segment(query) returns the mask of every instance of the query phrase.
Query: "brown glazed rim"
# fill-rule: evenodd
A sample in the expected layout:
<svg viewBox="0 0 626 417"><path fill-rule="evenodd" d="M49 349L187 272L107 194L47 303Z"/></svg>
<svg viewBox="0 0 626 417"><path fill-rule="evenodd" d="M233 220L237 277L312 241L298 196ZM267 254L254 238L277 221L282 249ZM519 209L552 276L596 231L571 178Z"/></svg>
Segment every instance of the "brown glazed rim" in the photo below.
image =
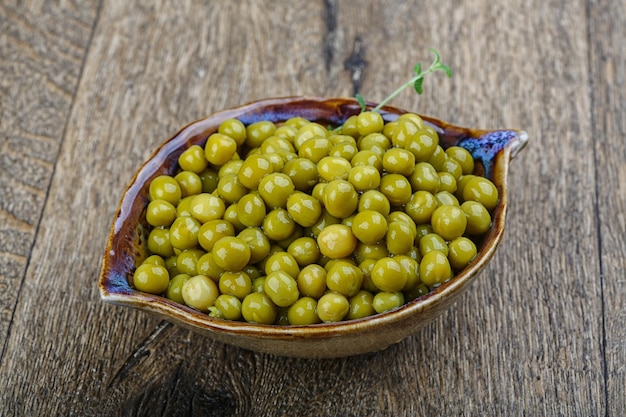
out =
<svg viewBox="0 0 626 417"><path fill-rule="evenodd" d="M465 146L484 163L475 165L496 184L501 199L493 212L492 225L479 248L479 252L470 265L452 279L431 292L392 311L356 320L300 326L263 325L217 319L163 297L135 291L128 282L140 258L144 257L142 235L146 231L145 212L148 200L148 188L150 181L158 175L171 174L176 170L178 156L192 144L203 145L209 135L215 132L222 121L231 118L239 118L245 125L262 120L280 122L298 116L327 125L335 126L343 123L348 117L362 111L355 99L312 97L284 97L261 100L216 113L188 125L159 147L152 156L134 175L119 205L107 240L99 282L99 287L102 300L153 312L193 328L256 339L292 339L325 338L371 331L437 308L442 303L465 289L492 257L503 236L508 203L507 181L509 162L526 143L528 134L519 130L505 130L497 131L463 128L426 116L421 116L439 132L441 145L445 148L454 145ZM386 105L381 111L385 120L389 121L408 111Z"/></svg>

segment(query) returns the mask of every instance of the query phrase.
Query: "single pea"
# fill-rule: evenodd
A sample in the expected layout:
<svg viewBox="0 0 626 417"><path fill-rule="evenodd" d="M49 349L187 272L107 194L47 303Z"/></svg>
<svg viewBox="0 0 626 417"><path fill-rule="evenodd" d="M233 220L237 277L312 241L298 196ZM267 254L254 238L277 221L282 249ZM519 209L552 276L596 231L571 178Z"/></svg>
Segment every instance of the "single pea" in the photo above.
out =
<svg viewBox="0 0 626 417"><path fill-rule="evenodd" d="M371 279L371 272L376 263L377 260L373 259L366 259L358 264L359 268L363 271L363 281L361 289L370 293L373 294L379 291L379 289L375 285Z"/></svg>
<svg viewBox="0 0 626 417"><path fill-rule="evenodd" d="M434 212L432 216L431 222L434 232L438 234L445 240L450 241L462 236L465 232L467 221L466 213L458 207L451 205L445 205L437 208Z"/></svg>
<svg viewBox="0 0 626 417"><path fill-rule="evenodd" d="M251 190L255 190L257 189L262 178L267 175L273 172L273 167L267 157L263 155L250 155L243 162L237 173L239 181L242 185Z"/></svg>
<svg viewBox="0 0 626 417"><path fill-rule="evenodd" d="M177 268L180 273L185 273L189 275L195 275L198 261L206 252L202 250L198 249L188 249L180 252L177 256L177 263L176 261Z"/></svg>
<svg viewBox="0 0 626 417"><path fill-rule="evenodd" d="M457 188L456 182L456 178L451 174L447 172L438 172L439 180L439 191L443 191L451 193L455 193Z"/></svg>
<svg viewBox="0 0 626 417"><path fill-rule="evenodd" d="M178 163L181 169L185 171L191 171L199 174L207 168L208 162L205 156L204 149L198 145L192 145L181 154L178 159Z"/></svg>
<svg viewBox="0 0 626 417"><path fill-rule="evenodd" d="M216 190L219 179L217 171L211 168L208 168L198 174L202 182L202 192L211 193Z"/></svg>
<svg viewBox="0 0 626 417"><path fill-rule="evenodd" d="M359 267L349 262L343 261L339 261L332 264L332 266L328 269L326 279L326 284L329 289L348 297L354 296L360 290L363 279L363 272Z"/></svg>
<svg viewBox="0 0 626 417"><path fill-rule="evenodd" d="M486 209L490 211L494 209L498 202L498 191L495 185L487 178L477 176L470 179L465 185L462 192L464 202L465 201L476 201L482 204Z"/></svg>
<svg viewBox="0 0 626 417"><path fill-rule="evenodd" d="M357 246L357 240L350 228L341 224L334 224L326 227L322 230L317 238L318 245L322 254L332 259L342 258L350 256Z"/></svg>
<svg viewBox="0 0 626 417"><path fill-rule="evenodd" d="M378 154L380 149L382 150L381 159L385 152L391 148L391 141L384 135L380 133L376 132L366 135L362 136L358 141L358 145L359 149L364 150L372 150Z"/></svg>
<svg viewBox="0 0 626 417"><path fill-rule="evenodd" d="M376 132L381 132L384 126L384 121L380 113L373 111L365 111L360 113L357 117L356 123L359 134L363 136Z"/></svg>
<svg viewBox="0 0 626 417"><path fill-rule="evenodd" d="M267 324L273 324L277 317L278 312L276 306L267 294L258 292L253 292L245 297L242 303L242 315L245 321L250 323Z"/></svg>
<svg viewBox="0 0 626 417"><path fill-rule="evenodd" d="M319 182L319 175L317 169L317 165L311 160L303 158L295 158L286 162L285 163L282 172L289 177L294 185L294 189L304 192L310 192L314 186Z"/></svg>
<svg viewBox="0 0 626 417"><path fill-rule="evenodd" d="M355 215L351 228L353 233L359 241L368 244L373 244L383 239L387 233L387 221L384 215L376 211L370 210L364 210Z"/></svg>
<svg viewBox="0 0 626 417"><path fill-rule="evenodd" d="M268 238L277 241L289 238L294 232L296 228L296 224L285 209L278 208L271 211L265 216L262 226L264 232Z"/></svg>
<svg viewBox="0 0 626 417"><path fill-rule="evenodd" d="M295 222L304 227L309 227L315 224L322 214L322 207L320 201L304 192L297 191L292 194L289 197L286 204L286 208L290 216Z"/></svg>
<svg viewBox="0 0 626 417"><path fill-rule="evenodd" d="M296 261L300 267L316 263L320 256L320 251L318 246L316 240L310 237L304 236L296 239L288 245L287 251Z"/></svg>
<svg viewBox="0 0 626 417"><path fill-rule="evenodd" d="M150 201L148 205L146 213L146 219L149 224L154 227L169 227L176 218L176 207L166 200L158 199Z"/></svg>
<svg viewBox="0 0 626 417"><path fill-rule="evenodd" d="M408 214L401 210L397 210L390 213L387 217L387 223L389 224L393 222L401 222L405 224L409 227L412 234L414 237L417 233L417 228L416 224L412 218Z"/></svg>
<svg viewBox="0 0 626 417"><path fill-rule="evenodd" d="M399 255L394 257L394 259L399 262L401 266L407 275L407 279L406 283L402 289L402 291L408 291L416 287L421 282L419 276L419 264L416 259L409 255Z"/></svg>
<svg viewBox="0 0 626 417"><path fill-rule="evenodd" d="M306 325L319 323L320 319L317 315L317 301L310 297L302 297L292 304L289 308L287 315L289 324L294 325Z"/></svg>
<svg viewBox="0 0 626 417"><path fill-rule="evenodd" d="M387 174L382 177L379 189L388 199L392 207L393 206L400 206L405 204L410 200L412 193L412 188L407 178L399 174Z"/></svg>
<svg viewBox="0 0 626 417"><path fill-rule="evenodd" d="M237 142L232 137L219 133L213 133L208 138L205 147L205 158L212 164L218 166L222 165L232 159L237 149Z"/></svg>
<svg viewBox="0 0 626 417"><path fill-rule="evenodd" d="M420 278L422 282L432 288L448 280L453 276L451 267L447 257L442 251L434 250L423 255L420 265Z"/></svg>
<svg viewBox="0 0 626 417"><path fill-rule="evenodd" d="M233 157L233 158L219 167L218 172L218 178L221 178L227 175L237 175L243 165L244 160L237 158Z"/></svg>
<svg viewBox="0 0 626 417"><path fill-rule="evenodd" d="M203 224L198 231L198 243L204 250L208 252L212 251L215 242L221 238L227 236L235 236L235 231L234 226L226 220L220 219L211 220Z"/></svg>
<svg viewBox="0 0 626 417"><path fill-rule="evenodd" d="M240 223L247 227L257 227L261 226L266 215L266 209L265 202L257 192L253 192L245 195L237 202L237 213Z"/></svg>
<svg viewBox="0 0 626 417"><path fill-rule="evenodd" d="M405 148L412 138L416 135L420 128L415 122L409 119L405 118L399 118L396 123L396 125L392 133L391 139L393 146L398 147Z"/></svg>
<svg viewBox="0 0 626 417"><path fill-rule="evenodd" d="M219 290L216 283L208 277L201 275L197 275L192 277L182 285L181 294L185 304L192 308L202 311L208 311L209 307L213 306L216 299L219 295Z"/></svg>
<svg viewBox="0 0 626 417"><path fill-rule="evenodd" d="M161 266L166 267L166 264L164 258L159 255L151 255L142 261L142 264L146 264L157 265Z"/></svg>
<svg viewBox="0 0 626 417"><path fill-rule="evenodd" d="M182 285L192 277L188 274L181 273L173 277L169 282L168 287L165 294L167 298L175 302L180 304L184 304L184 301L182 297Z"/></svg>
<svg viewBox="0 0 626 417"><path fill-rule="evenodd" d="M415 165L414 172L409 176L409 181L414 191L427 191L433 194L439 191L440 185L440 178L437 172L433 166L427 162L420 162Z"/></svg>
<svg viewBox="0 0 626 417"><path fill-rule="evenodd" d="M355 166L350 169L348 176L348 180L357 191L376 190L380 184L381 177L379 172L374 166L359 165L361 166Z"/></svg>
<svg viewBox="0 0 626 417"><path fill-rule="evenodd" d="M181 250L194 248L198 243L198 235L201 224L195 219L191 217L178 217L173 222L169 230L169 236L172 247Z"/></svg>
<svg viewBox="0 0 626 417"><path fill-rule="evenodd" d="M141 264L135 271L133 278L133 286L139 291L155 294L161 294L166 291L169 284L169 275L168 271L164 266L148 264Z"/></svg>
<svg viewBox="0 0 626 417"><path fill-rule="evenodd" d="M333 216L339 218L344 218L349 216L354 213L358 205L358 195L352 184L350 182L343 180L332 180L324 189L323 196L323 203L327 212Z"/></svg>
<svg viewBox="0 0 626 417"><path fill-rule="evenodd" d="M260 195L263 199L269 208L285 208L288 197L294 192L295 187L290 177L282 173L273 173L266 176L260 181L258 190Z"/></svg>
<svg viewBox="0 0 626 417"><path fill-rule="evenodd" d="M219 316L227 320L235 320L233 321L241 320L242 316L241 311L241 301L236 297L232 295L226 294L221 294L216 298L214 305L219 311Z"/></svg>
<svg viewBox="0 0 626 417"><path fill-rule="evenodd" d="M228 221L233 227L237 233L241 232L245 227L239 220L237 210L237 203L232 203L226 207L223 217L223 220Z"/></svg>
<svg viewBox="0 0 626 417"><path fill-rule="evenodd" d="M181 191L181 195L183 198L189 196L193 196L201 193L203 185L201 179L199 175L193 172L189 171L182 171L174 177L179 184Z"/></svg>
<svg viewBox="0 0 626 417"><path fill-rule="evenodd" d="M270 153L281 153L285 152L290 153L296 152L292 142L286 139L273 135L263 141L260 147L260 152L264 155Z"/></svg>
<svg viewBox="0 0 626 417"><path fill-rule="evenodd" d="M221 198L227 203L235 203L242 197L248 193L248 189L244 186L240 182L236 174L227 174L220 178L218 184L216 191Z"/></svg>
<svg viewBox="0 0 626 417"><path fill-rule="evenodd" d="M389 257L384 257L386 258L379 259L374 266L371 272L371 279L375 286L382 291L393 292L400 291L406 284L408 278L406 273L400 262L393 258Z"/></svg>
<svg viewBox="0 0 626 417"><path fill-rule="evenodd" d="M378 212L385 216L389 214L391 209L389 200L387 198L384 194L377 190L369 190L361 194L357 208L358 211L361 212L366 210L370 210Z"/></svg>
<svg viewBox="0 0 626 417"><path fill-rule="evenodd" d="M212 220L221 219L225 210L225 204L223 200L217 196L207 193L202 193L195 196L190 203L190 209L191 215L201 223L203 224Z"/></svg>
<svg viewBox="0 0 626 417"><path fill-rule="evenodd" d="M461 164L456 160L450 157L446 156L446 157L441 167L441 172L447 172L454 176L458 180L463 174L463 170Z"/></svg>
<svg viewBox="0 0 626 417"><path fill-rule="evenodd" d="M349 116L341 127L341 134L347 135L356 138L360 136L357 126L357 115Z"/></svg>
<svg viewBox="0 0 626 417"><path fill-rule="evenodd" d="M225 271L220 277L218 282L220 293L232 295L236 297L240 300L243 300L252 290L252 282L248 274L242 271L234 272Z"/></svg>
<svg viewBox="0 0 626 417"><path fill-rule="evenodd" d="M410 290L404 292L405 299L405 303L416 299L430 292L430 290L427 285L421 283L417 285L417 286Z"/></svg>
<svg viewBox="0 0 626 417"><path fill-rule="evenodd" d="M367 259L371 259L376 260L390 256L385 242L381 242L373 244L366 244L359 242L354 252L354 255L357 262L360 263Z"/></svg>
<svg viewBox="0 0 626 417"><path fill-rule="evenodd" d="M461 206L461 208L467 217L467 221L466 232L471 235L481 235L487 232L491 224L491 216L489 212L481 203L474 201L466 201Z"/></svg>
<svg viewBox="0 0 626 417"><path fill-rule="evenodd" d="M252 292L257 292L264 293L264 288L263 290L264 282L266 277L265 276L261 276L256 278L252 281Z"/></svg>
<svg viewBox="0 0 626 417"><path fill-rule="evenodd" d="M459 237L448 243L448 259L452 268L458 272L464 268L473 260L477 253L477 248L473 241L465 237Z"/></svg>
<svg viewBox="0 0 626 417"><path fill-rule="evenodd" d="M246 243L243 240L236 237L227 236L218 240L214 245L212 252L214 260L217 265L225 270L234 272L242 270L248 263L251 255L250 249Z"/></svg>
<svg viewBox="0 0 626 417"><path fill-rule="evenodd" d="M311 297L318 300L326 291L326 279L327 273L324 267L318 264L311 264L302 268L297 277L297 283L299 291L303 296Z"/></svg>
<svg viewBox="0 0 626 417"><path fill-rule="evenodd" d="M236 119L232 118L223 121L218 128L218 133L228 136L235 140L238 146L240 146L244 144L247 137L247 133L246 128L242 122Z"/></svg>
<svg viewBox="0 0 626 417"><path fill-rule="evenodd" d="M443 168L443 164L447 158L444 149L439 145L437 145L430 158L426 161L434 167L437 172L441 172Z"/></svg>
<svg viewBox="0 0 626 417"><path fill-rule="evenodd" d="M418 129L422 129L426 127L426 125L423 120L422 117L414 113L405 113L401 115L400 115L397 121L399 122L405 120L409 120L415 124L415 125Z"/></svg>
<svg viewBox="0 0 626 417"><path fill-rule="evenodd" d="M427 253L433 251L439 251L443 253L447 256L448 252L448 248L446 243L444 239L440 235L436 233L430 233L420 238L418 244L420 253L422 257Z"/></svg>
<svg viewBox="0 0 626 417"><path fill-rule="evenodd" d="M196 275L203 275L208 277L217 283L220 277L225 270L216 263L212 253L210 252L204 255L198 259L196 266Z"/></svg>
<svg viewBox="0 0 626 417"><path fill-rule="evenodd" d="M410 198L405 207L406 213L413 219L416 224L423 224L430 223L431 218L433 213L437 207L437 203L432 193L425 191L415 191Z"/></svg>
<svg viewBox="0 0 626 417"><path fill-rule="evenodd" d="M360 166L371 166L375 168L381 173L383 168L382 161L382 157L377 154L377 153L370 150L361 150L357 152L351 160L351 164L353 167Z"/></svg>
<svg viewBox="0 0 626 417"><path fill-rule="evenodd" d="M376 293L373 298L372 305L374 310L379 314L388 311L398 308L404 304L404 296L402 292L383 292Z"/></svg>
<svg viewBox="0 0 626 417"><path fill-rule="evenodd" d="M428 161L432 156L439 142L439 138L437 132L432 128L425 126L412 136L405 145L404 148L410 151L415 156L415 160L418 162Z"/></svg>
<svg viewBox="0 0 626 417"><path fill-rule="evenodd" d="M283 169L286 162L282 157L281 153L267 153L262 156L269 162L271 168L271 172L281 172ZM256 188L258 188L258 184L257 182Z"/></svg>
<svg viewBox="0 0 626 417"><path fill-rule="evenodd" d="M274 136L275 136L289 140L293 145L295 136L300 126L291 125L286 123L281 126L277 127L276 131L274 132Z"/></svg>
<svg viewBox="0 0 626 417"><path fill-rule="evenodd" d="M301 158L305 158L312 161L312 162L317 163L323 158L329 155L330 150L332 146L332 142L328 138L324 137L314 137L301 144L298 150L298 156Z"/></svg>
<svg viewBox="0 0 626 417"><path fill-rule="evenodd" d="M386 240L387 248L390 254L397 255L408 253L414 245L415 234L408 224L406 222L398 221L392 221L388 226L388 230L386 236Z"/></svg>
<svg viewBox="0 0 626 417"><path fill-rule="evenodd" d="M426 235L430 233L433 233L432 226L429 224L420 224L416 226L416 235L415 242L418 243L421 238Z"/></svg>
<svg viewBox="0 0 626 417"><path fill-rule="evenodd" d="M165 175L161 175L152 180L149 186L149 192L150 200L165 200L173 205L177 205L182 196L182 192L179 184L173 177Z"/></svg>
<svg viewBox="0 0 626 417"><path fill-rule="evenodd" d="M328 130L323 126L319 124L314 122L310 122L300 127L296 133L294 137L294 146L297 151L301 147L303 143L315 137L326 137L328 134Z"/></svg>
<svg viewBox="0 0 626 417"><path fill-rule="evenodd" d="M375 314L375 311L373 307L373 301L374 297L372 293L362 290L356 294L349 299L349 303L350 307L346 318L349 320L364 318Z"/></svg>
<svg viewBox="0 0 626 417"><path fill-rule="evenodd" d="M249 264L255 264L266 258L268 256L271 246L270 241L260 227L248 227L241 231L237 236L240 239L250 248L250 257ZM250 268L250 265L243 268Z"/></svg>
<svg viewBox="0 0 626 417"><path fill-rule="evenodd" d="M299 297L299 292L296 280L286 272L278 270L280 271L273 271L267 275L264 284L264 291L270 298L275 305L279 307L287 307L293 304Z"/></svg>
<svg viewBox="0 0 626 417"><path fill-rule="evenodd" d="M297 277L300 272L300 268L295 258L290 253L283 251L279 251L268 256L264 264L264 270L266 275L269 276L273 272L277 271L281 271L286 273L293 277Z"/></svg>
<svg viewBox="0 0 626 417"><path fill-rule="evenodd" d="M285 121L285 126L293 127L297 130L311 122L305 118L298 116L294 116L296 117L292 117Z"/></svg>
<svg viewBox="0 0 626 417"><path fill-rule="evenodd" d="M394 173L409 176L414 172L415 166L415 158L413 154L405 149L394 147L386 151L383 157L383 167L387 173Z"/></svg>
<svg viewBox="0 0 626 417"><path fill-rule="evenodd" d="M445 151L446 155L455 160L459 163L462 169L462 175L472 174L474 170L474 160L470 152L466 149L462 147L458 146L450 146Z"/></svg>
<svg viewBox="0 0 626 417"><path fill-rule="evenodd" d="M165 266L168 271L170 277L176 276L180 273L177 268L176 264L177 260L177 256L175 254L164 259L166 264Z"/></svg>
<svg viewBox="0 0 626 417"><path fill-rule="evenodd" d="M332 157L328 156L323 158L318 162L317 169L319 176L323 179L328 182L338 179L347 180L352 166L349 160L339 157Z"/></svg>
<svg viewBox="0 0 626 417"><path fill-rule="evenodd" d="M268 138L273 135L276 130L275 124L269 121L260 121L250 124L246 129L247 137L245 143L248 147L253 148L261 146L264 140Z"/></svg>
<svg viewBox="0 0 626 417"><path fill-rule="evenodd" d="M344 295L333 292L328 292L319 299L317 307L318 315L322 322L337 322L342 320L348 313L350 306L348 299Z"/></svg>
<svg viewBox="0 0 626 417"><path fill-rule="evenodd" d="M359 150L356 144L356 141L352 137L344 135L336 135L330 138L333 144L327 156L340 157L345 159L349 161L354 157ZM334 142L340 138L341 142ZM350 138L349 141L342 138Z"/></svg>
<svg viewBox="0 0 626 417"><path fill-rule="evenodd" d="M176 207L176 217L186 217L184 216L190 217L192 216L191 209L191 203L195 195L190 195L192 196L188 196L181 199Z"/></svg>
<svg viewBox="0 0 626 417"><path fill-rule="evenodd" d="M385 123L385 126L383 127L382 134L383 134L391 140L391 139L396 128L398 123L397 120L396 121L392 121Z"/></svg>

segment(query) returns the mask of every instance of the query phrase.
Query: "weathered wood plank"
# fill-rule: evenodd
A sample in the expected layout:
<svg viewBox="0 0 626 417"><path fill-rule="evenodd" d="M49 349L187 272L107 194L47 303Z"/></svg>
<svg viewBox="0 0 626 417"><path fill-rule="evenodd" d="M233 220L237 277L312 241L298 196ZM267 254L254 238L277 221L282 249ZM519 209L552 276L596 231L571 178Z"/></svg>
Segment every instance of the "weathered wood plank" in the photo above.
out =
<svg viewBox="0 0 626 417"><path fill-rule="evenodd" d="M75 5L70 2L58 5L47 2L25 2L19 5L2 2L0 6L0 359L2 359L5 342L34 240L67 121L96 11L96 3Z"/></svg>
<svg viewBox="0 0 626 417"><path fill-rule="evenodd" d="M595 78L591 79L593 134L595 149L597 187L595 191L597 196L598 237L600 247L601 279L603 302L603 342L608 415L615 416L626 415L626 276L624 269L626 254L626 151L624 139L626 135L626 45L624 41L626 37L626 8L623 3L603 2L590 4L590 69Z"/></svg>

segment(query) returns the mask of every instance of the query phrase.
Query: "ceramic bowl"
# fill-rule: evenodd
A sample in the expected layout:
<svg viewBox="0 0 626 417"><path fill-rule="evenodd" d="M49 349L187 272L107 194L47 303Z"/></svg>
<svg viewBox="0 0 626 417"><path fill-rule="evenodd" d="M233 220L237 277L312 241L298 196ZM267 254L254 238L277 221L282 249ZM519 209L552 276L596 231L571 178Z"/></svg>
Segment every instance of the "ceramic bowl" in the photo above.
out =
<svg viewBox="0 0 626 417"><path fill-rule="evenodd" d="M197 331L220 342L251 350L282 356L314 358L343 357L381 350L414 334L437 318L463 294L492 257L503 236L508 201L507 180L510 161L527 143L527 133L516 130L498 130L492 131L457 127L430 117L421 116L439 132L441 145L445 147L457 145L467 148L475 157L477 172L490 178L499 189L500 201L492 215L492 226L480 244L478 254L467 268L433 291L395 310L358 320L300 326L259 325L213 318L206 314L176 303L164 297L136 291L129 283L135 269L146 256L146 243L148 226L145 220L149 182L158 175L175 173L178 156L193 143L203 145L209 135L215 132L222 121L231 118L239 118L245 125L262 120L281 122L297 115L325 125L340 125L350 116L360 112L360 107L354 99L303 97L286 97L259 101L217 113L188 125L159 147L153 155L136 173L121 200L107 240L99 284L102 299L106 302L135 308L153 313L167 320ZM381 112L386 121L393 120L407 111L386 106Z"/></svg>

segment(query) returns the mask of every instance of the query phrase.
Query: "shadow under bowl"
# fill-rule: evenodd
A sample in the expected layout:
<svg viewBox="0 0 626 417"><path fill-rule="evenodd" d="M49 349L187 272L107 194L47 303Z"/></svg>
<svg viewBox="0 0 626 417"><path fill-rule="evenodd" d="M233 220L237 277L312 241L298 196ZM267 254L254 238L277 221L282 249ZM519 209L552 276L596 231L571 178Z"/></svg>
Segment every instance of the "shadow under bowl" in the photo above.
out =
<svg viewBox="0 0 626 417"><path fill-rule="evenodd" d="M247 125L264 119L278 123L297 116L326 125L337 126L362 110L354 99L307 97L286 97L262 100L219 112L188 125L159 147L153 155L136 173L121 200L107 240L99 282L101 298L106 302L135 308L153 313L167 320L192 329L221 342L247 349L282 356L313 358L343 357L381 350L414 334L437 318L463 294L492 257L503 236L508 203L507 180L510 160L525 146L528 139L526 132L515 130L485 130L462 128L422 115L424 120L438 131L442 148L457 145L468 149L476 161L476 173L487 177L495 184L499 192L499 202L492 214L492 225L480 244L475 259L452 279L429 293L394 310L357 320L301 326L264 325L218 319L160 296L137 291L129 284L135 269L147 255L146 243L149 227L145 219L146 208L149 201L148 191L151 180L160 175L173 175L177 169L178 157L188 147L195 144L203 146L208 136L216 131L223 120L237 118ZM391 121L407 111L388 106L380 110L386 122Z"/></svg>

